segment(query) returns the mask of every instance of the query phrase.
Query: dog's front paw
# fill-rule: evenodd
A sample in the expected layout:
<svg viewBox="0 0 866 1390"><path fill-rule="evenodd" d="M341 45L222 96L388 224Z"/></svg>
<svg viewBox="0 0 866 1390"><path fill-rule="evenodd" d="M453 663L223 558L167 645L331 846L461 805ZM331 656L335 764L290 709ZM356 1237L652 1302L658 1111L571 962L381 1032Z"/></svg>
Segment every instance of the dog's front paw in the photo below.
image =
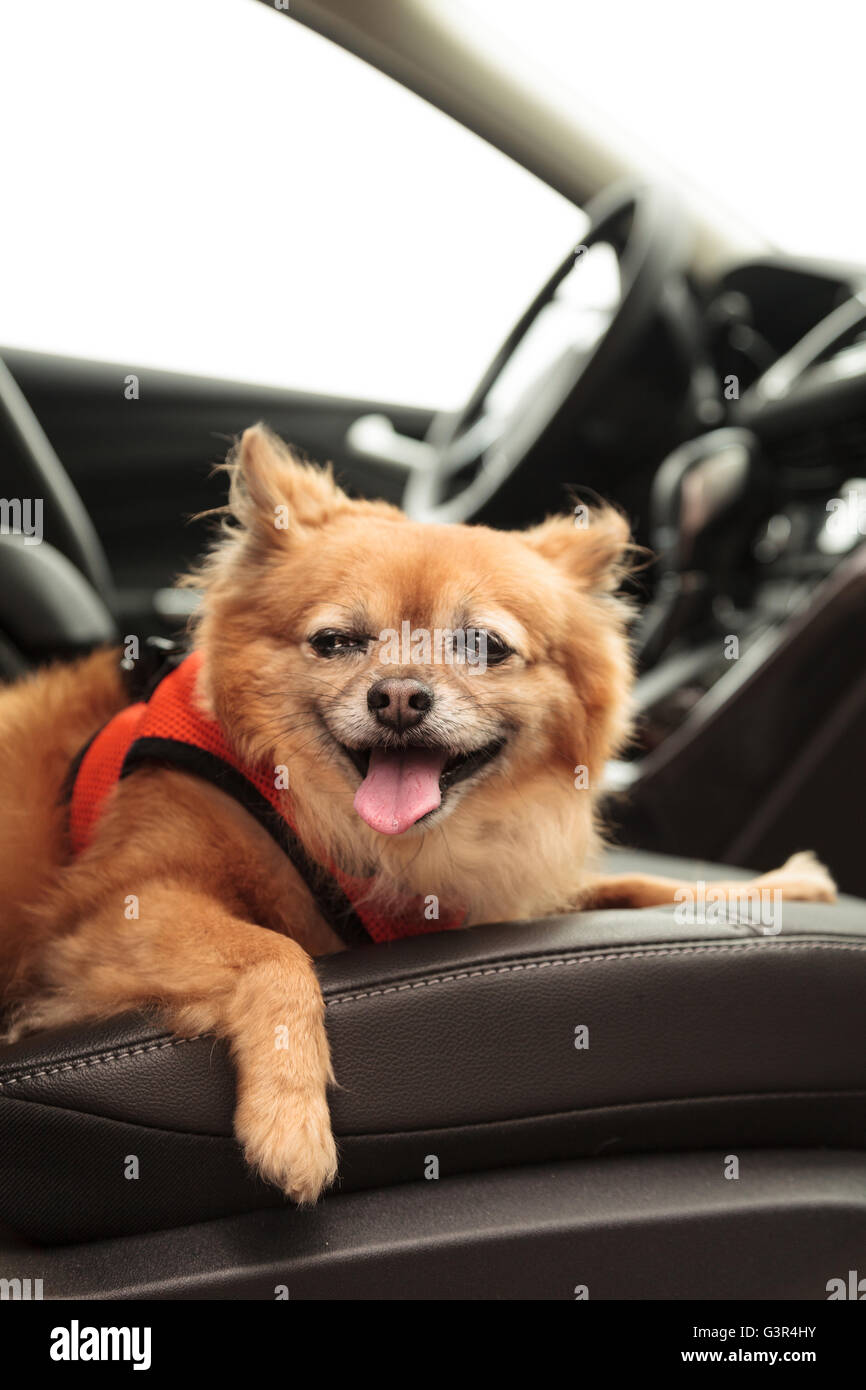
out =
<svg viewBox="0 0 866 1390"><path fill-rule="evenodd" d="M781 891L784 899L796 901L806 901L834 903L837 897L836 886L829 872L811 850L793 854L782 867L759 877L758 883Z"/></svg>
<svg viewBox="0 0 866 1390"><path fill-rule="evenodd" d="M240 1103L235 1119L236 1134L244 1149L246 1159L262 1178L278 1187L295 1202L304 1205L313 1203L334 1180L337 1172L337 1152L332 1132L328 1105L325 1093L283 1093L279 1100L265 1108L251 1101Z"/></svg>

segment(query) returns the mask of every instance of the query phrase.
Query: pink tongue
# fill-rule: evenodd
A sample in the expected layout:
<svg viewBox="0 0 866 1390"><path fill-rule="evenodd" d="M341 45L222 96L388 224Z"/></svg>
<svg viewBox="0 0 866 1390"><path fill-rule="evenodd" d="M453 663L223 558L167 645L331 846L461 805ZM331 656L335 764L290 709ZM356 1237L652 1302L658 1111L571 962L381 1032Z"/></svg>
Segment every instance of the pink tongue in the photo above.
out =
<svg viewBox="0 0 866 1390"><path fill-rule="evenodd" d="M354 809L370 827L383 834L400 834L441 803L439 781L446 757L445 752L420 749L405 750L401 752L377 748L372 750L368 772L354 799Z"/></svg>

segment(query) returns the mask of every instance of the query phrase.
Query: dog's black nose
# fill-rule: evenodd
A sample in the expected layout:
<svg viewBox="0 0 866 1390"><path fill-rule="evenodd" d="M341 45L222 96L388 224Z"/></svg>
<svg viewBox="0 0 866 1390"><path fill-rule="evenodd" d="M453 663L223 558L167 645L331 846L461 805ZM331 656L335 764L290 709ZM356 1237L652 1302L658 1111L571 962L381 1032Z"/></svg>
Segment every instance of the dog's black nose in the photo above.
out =
<svg viewBox="0 0 866 1390"><path fill-rule="evenodd" d="M403 678L387 678L375 682L370 688L367 695L368 708L374 713L378 721L400 732L420 724L433 705L434 697L431 688L416 680Z"/></svg>

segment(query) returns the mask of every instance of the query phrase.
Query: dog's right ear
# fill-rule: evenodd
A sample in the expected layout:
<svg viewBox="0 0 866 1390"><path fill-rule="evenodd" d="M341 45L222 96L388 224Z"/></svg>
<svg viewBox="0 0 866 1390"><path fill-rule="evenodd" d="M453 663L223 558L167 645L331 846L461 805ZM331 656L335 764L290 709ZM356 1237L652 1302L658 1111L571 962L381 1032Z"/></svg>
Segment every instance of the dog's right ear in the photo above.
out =
<svg viewBox="0 0 866 1390"><path fill-rule="evenodd" d="M614 593L629 570L631 557L639 549L631 543L628 519L610 504L603 504L593 509L582 506L576 506L572 517L553 517L523 533L524 540L547 559L566 572L578 586L596 593Z"/></svg>
<svg viewBox="0 0 866 1390"><path fill-rule="evenodd" d="M329 467L319 468L301 462L285 443L261 423L245 430L229 459L227 467L231 477L228 509L246 531L262 540L278 544L284 541L287 533L310 530L323 525L352 504L335 482Z"/></svg>

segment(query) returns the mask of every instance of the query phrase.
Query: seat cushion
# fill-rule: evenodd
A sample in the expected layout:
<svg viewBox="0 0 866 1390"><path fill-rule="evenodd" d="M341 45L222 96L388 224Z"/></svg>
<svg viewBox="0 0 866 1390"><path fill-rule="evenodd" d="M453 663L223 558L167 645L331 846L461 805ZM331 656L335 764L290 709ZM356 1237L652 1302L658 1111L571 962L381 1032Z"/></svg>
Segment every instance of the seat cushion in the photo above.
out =
<svg viewBox="0 0 866 1390"><path fill-rule="evenodd" d="M592 912L527 923L487 926L354 950L318 964L338 1086L330 1100L340 1151L339 1191L525 1163L616 1153L770 1146L866 1147L866 904L844 898L837 905L785 904L783 932L773 936L739 923L698 926L679 922L673 908ZM249 1174L231 1132L235 1082L226 1046L210 1036L180 1041L152 1018L130 1015L98 1027L74 1027L37 1035L0 1051L0 1218L21 1235L53 1243L153 1230L282 1203L281 1195ZM707 879L733 872L652 855L616 853L610 868Z"/></svg>

